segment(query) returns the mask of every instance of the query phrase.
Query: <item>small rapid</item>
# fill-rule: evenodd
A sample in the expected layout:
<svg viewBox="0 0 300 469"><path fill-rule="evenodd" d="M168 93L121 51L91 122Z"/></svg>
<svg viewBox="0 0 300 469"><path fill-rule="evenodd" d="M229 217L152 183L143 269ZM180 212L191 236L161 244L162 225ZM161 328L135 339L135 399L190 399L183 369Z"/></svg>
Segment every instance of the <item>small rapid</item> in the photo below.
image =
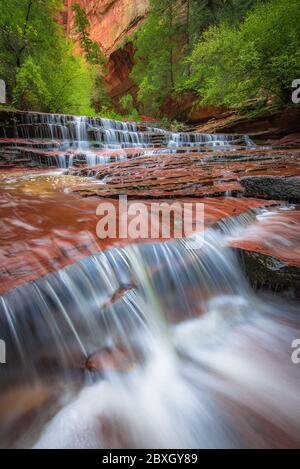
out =
<svg viewBox="0 0 300 469"><path fill-rule="evenodd" d="M222 151L235 151L239 148L253 148L254 144L248 136L242 135L208 134L182 132L176 133L141 123L129 122L123 122L105 118L82 116L72 116L57 114L29 113L20 113L13 127L6 127L0 128L0 138L12 137L12 144L18 143L17 149L22 152L26 158L30 158L35 162L66 169L75 165L85 164L91 166L117 160L123 157L127 157L128 150L135 149L144 154L156 152L161 153L178 151L187 152L192 150L203 151L217 150ZM11 148L7 147L3 153L11 152Z"/></svg>
<svg viewBox="0 0 300 469"><path fill-rule="evenodd" d="M251 224L254 214L225 227L224 223L205 231L204 242L197 238L156 243L136 244L113 248L86 258L61 270L19 287L2 296L0 305L9 353L14 354L14 367L1 369L3 390L18 386L25 381L33 388L49 387L54 380L60 390L57 400L38 414L38 425L35 419L26 426L26 433L9 441L12 447L58 448L226 448L296 446L299 442L299 371L291 359L291 342L300 335L300 325L296 303L256 295L250 287L239 264L236 253L227 246L229 234L236 235L237 227ZM12 423L8 419L4 424L0 439L7 442ZM93 364L91 371L78 369L87 361Z"/></svg>

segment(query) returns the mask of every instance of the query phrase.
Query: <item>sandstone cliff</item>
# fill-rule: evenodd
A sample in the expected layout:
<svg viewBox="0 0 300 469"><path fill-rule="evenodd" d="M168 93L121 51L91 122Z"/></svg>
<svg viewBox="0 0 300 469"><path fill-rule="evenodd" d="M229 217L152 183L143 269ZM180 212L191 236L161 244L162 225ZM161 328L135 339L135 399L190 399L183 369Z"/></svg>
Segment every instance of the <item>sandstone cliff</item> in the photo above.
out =
<svg viewBox="0 0 300 469"><path fill-rule="evenodd" d="M72 6L75 3L79 3L82 8L86 10L90 23L90 31L91 39L98 43L108 59L108 73L106 78L109 95L116 101L121 96L131 90L134 86L129 77L133 62L134 51L130 43L124 46L125 39L133 33L145 17L149 8L149 0L65 0L66 9L63 15L63 20L69 35L72 36L73 17Z"/></svg>

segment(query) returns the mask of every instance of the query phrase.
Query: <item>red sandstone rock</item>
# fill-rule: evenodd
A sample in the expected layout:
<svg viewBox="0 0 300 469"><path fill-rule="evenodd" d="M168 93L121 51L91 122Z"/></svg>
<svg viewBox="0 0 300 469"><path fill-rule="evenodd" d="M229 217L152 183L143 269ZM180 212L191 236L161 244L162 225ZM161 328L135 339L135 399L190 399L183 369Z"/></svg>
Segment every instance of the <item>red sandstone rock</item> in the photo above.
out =
<svg viewBox="0 0 300 469"><path fill-rule="evenodd" d="M103 197L117 197L121 194L125 194L130 198L172 198L193 196L199 197L223 195L228 192L243 193L243 189L239 182L240 177L248 175L296 176L300 175L300 151L292 151L240 150L239 152L229 153L224 152L204 153L178 153L166 155L146 155L129 160L77 170L73 170L69 173L83 176L88 175L94 176L98 179L105 179L105 184L98 186L87 184L79 188L77 192L84 196L97 195Z"/></svg>
<svg viewBox="0 0 300 469"><path fill-rule="evenodd" d="M274 144L278 143L278 139L282 138L289 134L299 133L300 127L300 107L293 105L291 107L281 110L271 112L268 110L263 114L259 116L251 118L244 116L240 116L234 115L226 117L217 118L210 121L195 128L195 131L202 133L209 133L213 132L222 133L234 133L247 134L254 138L255 137L261 139L275 140Z"/></svg>
<svg viewBox="0 0 300 469"><path fill-rule="evenodd" d="M51 183L51 177L26 180L7 187L2 186L0 190L0 208L1 218L0 225L3 240L0 249L0 290L1 294L12 288L27 282L32 281L50 272L56 271L85 257L114 245L123 245L137 240L131 239L99 239L96 234L97 224L100 218L96 214L96 210L101 199L93 197L83 198L75 194L61 192L62 188L59 184L73 185L78 184L77 180L67 183L61 177ZM205 225L210 226L222 218L242 213L252 207L271 205L271 201L258 201L251 199L211 199L207 198L199 200L205 204ZM182 202L198 202L194 199L181 199ZM118 208L118 200L110 200ZM141 243L151 239L139 239ZM150 200L144 202L150 204Z"/></svg>
<svg viewBox="0 0 300 469"><path fill-rule="evenodd" d="M98 43L106 56L108 60L107 66L108 72L106 79L108 90L111 97L117 98L129 92L133 88L133 84L129 77L133 63L133 49L131 44L126 45L124 48L120 47L123 43L125 38L131 35L145 18L149 8L149 0L65 0L66 10L63 16L63 22L69 35L74 38L73 31L72 33L74 15L72 11L72 5L77 2L87 13L90 23L90 31L91 39Z"/></svg>
<svg viewBox="0 0 300 469"><path fill-rule="evenodd" d="M212 106L206 106L194 105L200 99L196 94L191 92L178 96L168 96L165 100L161 108L162 114L166 116L171 119L177 119L186 122L190 124L203 122L207 121L212 118L221 117L225 112L226 114L226 109L222 107Z"/></svg>
<svg viewBox="0 0 300 469"><path fill-rule="evenodd" d="M272 144L278 146L292 145L296 144L300 144L300 133L298 132L299 133L295 133L287 135L284 137L278 140L272 141Z"/></svg>
<svg viewBox="0 0 300 469"><path fill-rule="evenodd" d="M90 23L90 33L92 39L100 44L104 52L108 54L115 50L125 37L134 31L140 22L145 16L149 8L149 0L65 0L66 8L66 13L65 17L67 30L70 35L72 32L73 19L72 4L79 3L82 8L86 10Z"/></svg>
<svg viewBox="0 0 300 469"><path fill-rule="evenodd" d="M255 252L269 256L274 256L279 260L291 266L300 267L300 210L292 210L290 211L279 211L270 216L260 219L246 227L236 238L232 238L229 242L229 246L248 251Z"/></svg>
<svg viewBox="0 0 300 469"><path fill-rule="evenodd" d="M284 291L296 298L300 298L300 211L298 206L295 210L290 211L280 210L269 213L267 217L259 217L259 220L248 225L235 236L229 239L229 245L238 250L243 260L242 264L251 283L256 288L264 288L271 289L275 291Z"/></svg>

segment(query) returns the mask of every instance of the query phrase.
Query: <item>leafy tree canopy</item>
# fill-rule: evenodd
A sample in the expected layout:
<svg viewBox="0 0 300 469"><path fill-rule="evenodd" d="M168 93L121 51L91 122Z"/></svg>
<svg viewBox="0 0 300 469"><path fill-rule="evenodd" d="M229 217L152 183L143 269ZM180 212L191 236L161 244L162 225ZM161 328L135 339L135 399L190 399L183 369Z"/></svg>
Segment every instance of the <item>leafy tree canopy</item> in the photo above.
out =
<svg viewBox="0 0 300 469"><path fill-rule="evenodd" d="M267 98L274 95L282 103L288 103L291 99L291 85L293 80L300 75L300 37L299 4L298 0L274 0L267 2L259 2L249 13L244 21L232 27L227 21L209 28L195 47L190 59L192 73L185 83L186 88L196 90L205 103L222 104L233 106L238 106L243 102L252 98Z"/></svg>
<svg viewBox="0 0 300 469"><path fill-rule="evenodd" d="M198 94L202 103L232 106L238 106L252 98L264 100L271 96L283 103L290 102L291 91L290 87L293 80L300 75L299 0L293 0L202 0L151 0L151 10L149 16L137 33L134 40L137 51L135 55L135 63L132 73L132 77L138 87L138 98L142 105L144 112L159 115L161 107L166 97L188 91Z"/></svg>
<svg viewBox="0 0 300 469"><path fill-rule="evenodd" d="M58 0L8 0L0 0L0 52L1 74L8 85L8 95L14 105L21 109L30 109L53 112L89 114L93 112L90 104L95 78L95 74L91 67L80 57L73 52L73 45L65 36L62 28L55 19L63 9L62 1Z"/></svg>

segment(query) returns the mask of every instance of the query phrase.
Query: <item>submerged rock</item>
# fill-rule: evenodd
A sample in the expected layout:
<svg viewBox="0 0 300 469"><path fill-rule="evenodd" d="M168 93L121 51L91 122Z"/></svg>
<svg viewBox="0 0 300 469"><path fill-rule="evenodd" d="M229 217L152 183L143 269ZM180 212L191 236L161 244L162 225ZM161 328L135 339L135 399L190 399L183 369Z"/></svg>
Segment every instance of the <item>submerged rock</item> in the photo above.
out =
<svg viewBox="0 0 300 469"><path fill-rule="evenodd" d="M89 356L86 362L86 367L89 371L108 372L112 371L127 372L131 370L136 365L141 362L142 358L141 352L134 349L122 346L107 347L102 348Z"/></svg>

